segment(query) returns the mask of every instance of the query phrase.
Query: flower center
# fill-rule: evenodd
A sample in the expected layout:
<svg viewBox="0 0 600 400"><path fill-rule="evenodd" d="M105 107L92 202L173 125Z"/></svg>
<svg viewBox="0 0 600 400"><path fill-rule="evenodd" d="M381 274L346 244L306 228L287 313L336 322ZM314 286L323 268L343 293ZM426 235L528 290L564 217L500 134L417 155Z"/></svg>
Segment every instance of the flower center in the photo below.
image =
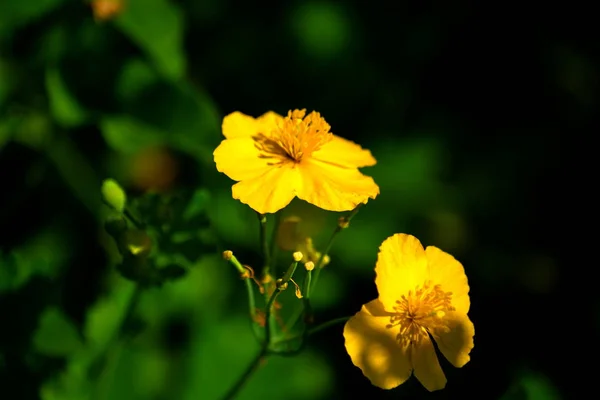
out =
<svg viewBox="0 0 600 400"><path fill-rule="evenodd" d="M299 110L289 111L287 116L279 123L275 129L268 134L260 133L252 138L255 140L255 146L261 153L260 157L265 158L277 159L271 164L279 164L289 161L296 163L301 162L303 158L308 157L326 143L332 139L332 134L329 132L330 126L318 113L314 111L307 115L305 109Z"/></svg>
<svg viewBox="0 0 600 400"><path fill-rule="evenodd" d="M447 311L455 311L451 304L452 292L444 292L440 285L432 285L430 281L426 281L422 288L416 287L414 291L409 291L407 295L402 295L401 299L396 301L395 314L390 317L390 323L386 328L399 327L399 332L396 338L402 345L418 344L422 340L428 337L428 333L431 329L444 327L444 317Z"/></svg>

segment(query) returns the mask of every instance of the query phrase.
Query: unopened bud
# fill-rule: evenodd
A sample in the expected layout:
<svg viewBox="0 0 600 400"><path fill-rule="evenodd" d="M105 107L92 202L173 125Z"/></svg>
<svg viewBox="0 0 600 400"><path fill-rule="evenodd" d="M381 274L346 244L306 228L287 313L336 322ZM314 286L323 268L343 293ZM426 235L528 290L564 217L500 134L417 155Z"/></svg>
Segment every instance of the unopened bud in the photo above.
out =
<svg viewBox="0 0 600 400"><path fill-rule="evenodd" d="M233 252L229 250L227 250L223 252L223 257L226 261L230 261L231 260L233 256Z"/></svg>
<svg viewBox="0 0 600 400"><path fill-rule="evenodd" d="M295 262L300 262L302 260L303 256L302 252L301 252L298 251L293 253L293 258Z"/></svg>
<svg viewBox="0 0 600 400"><path fill-rule="evenodd" d="M312 271L314 268L315 267L314 262L310 261L309 261L304 264L304 265L307 271Z"/></svg>
<svg viewBox="0 0 600 400"><path fill-rule="evenodd" d="M329 254L328 256L327 254L323 256L321 263L321 268L324 267L329 264L331 260Z"/></svg>

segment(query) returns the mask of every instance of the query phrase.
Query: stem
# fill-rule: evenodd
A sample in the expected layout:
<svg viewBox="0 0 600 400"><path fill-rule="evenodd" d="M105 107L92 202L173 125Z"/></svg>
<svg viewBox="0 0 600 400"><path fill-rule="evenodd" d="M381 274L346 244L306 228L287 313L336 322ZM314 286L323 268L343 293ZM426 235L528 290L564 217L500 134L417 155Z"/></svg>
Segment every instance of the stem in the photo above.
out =
<svg viewBox="0 0 600 400"><path fill-rule="evenodd" d="M313 328L308 331L308 335L312 335L317 333L332 326L348 321L351 317L341 317L323 323Z"/></svg>
<svg viewBox="0 0 600 400"><path fill-rule="evenodd" d="M359 210L364 204L361 203L355 208L346 216L341 218L340 219L330 238L324 251L321 255L315 267L315 274L313 278L312 287L315 287L318 281L323 261L326 255L328 255L335 239L340 232L348 227L348 225L352 219L358 212ZM307 298L309 298L311 290L309 288L309 292L307 294Z"/></svg>
<svg viewBox="0 0 600 400"><path fill-rule="evenodd" d="M124 216L128 219L129 219L132 224L138 229L143 230L145 230L145 228L144 224L135 218L131 212L127 209L126 208L123 212Z"/></svg>
<svg viewBox="0 0 600 400"><path fill-rule="evenodd" d="M260 364L264 357L267 353L267 347L263 345L259 353L255 357L239 379L231 388L226 394L223 398L223 400L230 400L234 398L247 382L255 371L257 370Z"/></svg>
<svg viewBox="0 0 600 400"><path fill-rule="evenodd" d="M244 267L241 264L233 254L234 253L229 252L228 260L237 270L243 278L246 287L249 307L249 311L252 321L253 328L255 327L256 315L256 306L254 294L254 290L251 282L252 278L245 275L250 272Z"/></svg>
<svg viewBox="0 0 600 400"><path fill-rule="evenodd" d="M223 398L223 400L230 400L234 398L247 382L257 369L263 359L268 353L269 343L270 345L271 332L270 325L271 309L280 290L276 289L270 297L265 312L265 339L258 354L255 357L242 375L226 394Z"/></svg>
<svg viewBox="0 0 600 400"><path fill-rule="evenodd" d="M263 258L264 263L262 275L262 278L265 278L270 272L270 266L271 262L270 257L269 247L267 239L267 220L266 215L261 214L257 213L259 219L260 227L260 242Z"/></svg>
<svg viewBox="0 0 600 400"><path fill-rule="evenodd" d="M277 235L279 227L281 216L281 212L274 213L274 226L271 234L270 249L270 260L275 264L271 267L275 268L277 263L277 255L278 251L277 240ZM277 271L274 271L275 276L277 273Z"/></svg>

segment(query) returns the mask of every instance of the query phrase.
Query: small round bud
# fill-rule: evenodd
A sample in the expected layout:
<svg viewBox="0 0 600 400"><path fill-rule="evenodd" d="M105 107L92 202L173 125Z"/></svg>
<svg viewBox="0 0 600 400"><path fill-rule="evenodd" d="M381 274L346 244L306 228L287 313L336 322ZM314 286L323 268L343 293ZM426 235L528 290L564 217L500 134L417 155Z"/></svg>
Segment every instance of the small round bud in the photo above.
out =
<svg viewBox="0 0 600 400"><path fill-rule="evenodd" d="M229 250L227 250L223 252L223 257L226 261L230 261L231 260L233 256L233 252Z"/></svg>
<svg viewBox="0 0 600 400"><path fill-rule="evenodd" d="M312 271L315 267L314 262L310 261L309 261L305 263L305 267L307 271Z"/></svg>
<svg viewBox="0 0 600 400"><path fill-rule="evenodd" d="M300 262L302 260L303 256L302 252L301 252L298 251L293 253L293 258L295 262Z"/></svg>
<svg viewBox="0 0 600 400"><path fill-rule="evenodd" d="M329 264L331 260L329 255L325 254L327 255L324 255L321 263L321 267L323 267Z"/></svg>

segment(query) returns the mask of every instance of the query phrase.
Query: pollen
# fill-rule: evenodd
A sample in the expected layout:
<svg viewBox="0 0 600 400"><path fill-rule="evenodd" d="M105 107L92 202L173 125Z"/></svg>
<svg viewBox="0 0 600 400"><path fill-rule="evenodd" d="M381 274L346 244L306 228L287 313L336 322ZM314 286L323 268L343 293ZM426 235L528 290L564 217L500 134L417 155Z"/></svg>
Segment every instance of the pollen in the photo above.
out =
<svg viewBox="0 0 600 400"><path fill-rule="evenodd" d="M309 157L332 139L332 133L330 133L330 125L321 117L320 113L314 111L307 115L305 109L301 110L297 110L289 111L286 117L279 123L275 129L270 132L264 132L254 136L255 146L259 151L262 158L273 159L273 165L289 162L298 163Z"/></svg>
<svg viewBox="0 0 600 400"><path fill-rule="evenodd" d="M400 329L396 338L401 345L405 346L415 344L419 344L423 339L427 338L431 329L445 326L444 318L447 312L455 310L451 303L452 296L452 292L444 292L441 285L432 285L429 280L421 287L417 287L401 297L396 303L394 309L395 313L390 318L390 322L387 326L388 329L396 328Z"/></svg>

